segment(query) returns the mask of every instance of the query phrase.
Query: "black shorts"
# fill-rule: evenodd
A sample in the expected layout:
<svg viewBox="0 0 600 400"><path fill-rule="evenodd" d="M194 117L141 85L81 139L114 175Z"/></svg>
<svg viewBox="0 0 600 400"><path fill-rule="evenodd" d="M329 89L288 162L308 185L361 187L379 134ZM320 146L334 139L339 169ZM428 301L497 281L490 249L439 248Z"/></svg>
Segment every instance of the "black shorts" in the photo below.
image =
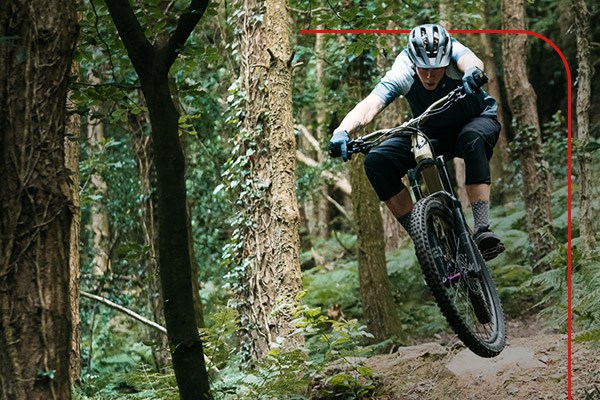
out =
<svg viewBox="0 0 600 400"><path fill-rule="evenodd" d="M491 183L489 160L493 153L493 148L497 142L501 126L495 117L485 116L479 116L474 118L465 125L442 130L427 129L426 125L423 130L433 142L435 155L443 155L448 159L455 157L464 158L466 169L466 184ZM364 165L366 173L380 200L384 202L401 191L405 188L401 179L409 169L414 167L416 163L411 148L411 136L392 137L372 149L365 158Z"/></svg>

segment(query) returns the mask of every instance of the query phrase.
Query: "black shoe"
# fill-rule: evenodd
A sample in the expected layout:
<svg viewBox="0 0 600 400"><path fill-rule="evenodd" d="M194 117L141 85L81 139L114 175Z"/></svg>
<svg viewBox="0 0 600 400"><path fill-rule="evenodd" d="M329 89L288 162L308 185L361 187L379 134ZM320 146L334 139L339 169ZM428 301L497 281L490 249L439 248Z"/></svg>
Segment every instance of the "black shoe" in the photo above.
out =
<svg viewBox="0 0 600 400"><path fill-rule="evenodd" d="M474 232L473 238L477 246L485 261L488 261L496 257L505 250L505 247L498 236L490 229L488 225L484 227L479 227L475 233Z"/></svg>

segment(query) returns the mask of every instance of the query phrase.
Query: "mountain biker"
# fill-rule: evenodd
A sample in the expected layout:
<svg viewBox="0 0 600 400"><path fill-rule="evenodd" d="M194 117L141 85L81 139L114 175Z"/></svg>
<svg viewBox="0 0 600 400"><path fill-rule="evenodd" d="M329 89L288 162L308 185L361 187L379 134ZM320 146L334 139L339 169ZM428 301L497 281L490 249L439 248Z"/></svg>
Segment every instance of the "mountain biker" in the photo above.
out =
<svg viewBox="0 0 600 400"><path fill-rule="evenodd" d="M348 113L334 132L329 145L329 154L347 161L350 157L347 150L351 135L367 125L391 102L401 96L406 97L414 116L418 116L431 104L459 86L463 85L468 96L455 104L448 110L428 120L420 127L433 142L435 153L450 157L460 157L464 159L466 168L466 187L474 218L475 232L473 237L485 260L491 260L505 249L500 239L489 227L490 173L489 162L501 128L496 116L497 102L477 85L476 80L483 70L484 64L471 50L449 35L440 24L426 24L415 27L409 34L407 47L399 54L391 68L367 97L361 101ZM401 179L416 163L411 148L411 137L400 136L389 138L371 150L364 159L364 167L368 177L380 200L384 202L406 231L411 235L410 222L413 203L409 193Z"/></svg>

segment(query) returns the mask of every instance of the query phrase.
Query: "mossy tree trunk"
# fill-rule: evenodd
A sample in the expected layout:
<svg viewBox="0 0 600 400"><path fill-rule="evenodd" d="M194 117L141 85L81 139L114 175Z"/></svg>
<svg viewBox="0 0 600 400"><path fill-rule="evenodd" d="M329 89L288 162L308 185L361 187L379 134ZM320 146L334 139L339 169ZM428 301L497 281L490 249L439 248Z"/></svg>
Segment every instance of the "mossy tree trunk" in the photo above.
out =
<svg viewBox="0 0 600 400"><path fill-rule="evenodd" d="M295 192L296 180L295 170L296 144L292 125L290 24L286 1L243 0L241 4L240 23L242 33L239 38L241 67L240 80L245 99L242 109L244 117L241 125L242 153L253 155L247 159L248 176L242 197L244 202L244 219L248 221L240 228L243 247L240 262L243 268L237 295L242 328L242 339L243 354L247 360L258 360L265 356L276 341L282 340L284 349L293 347L299 343L300 338L291 335L291 312L296 303L295 299L300 289L299 240L299 214Z"/></svg>
<svg viewBox="0 0 600 400"><path fill-rule="evenodd" d="M526 224L532 249L534 261L539 261L553 249L551 239L544 231L552 231L551 227L550 186L551 178L548 167L544 160L540 132L540 127L536 104L536 94L528 79L527 68L527 35L519 34L503 35L502 44L502 51L505 62L505 82L507 89L509 104L516 124L515 129L516 134L514 140L517 146L517 151L523 183L523 195L526 211ZM502 0L502 17L503 29L520 30L526 29L524 2L520 0Z"/></svg>
<svg viewBox="0 0 600 400"><path fill-rule="evenodd" d="M577 46L578 73L577 82L576 111L577 130L576 135L577 151L576 156L580 189L579 195L580 211L580 230L581 246L584 254L589 255L595 250L597 226L596 213L593 207L593 163L591 153L586 149L590 139L590 124L589 118L591 90L591 81L593 73L590 55L589 26L590 15L585 2L581 0L574 0L571 4L574 22Z"/></svg>

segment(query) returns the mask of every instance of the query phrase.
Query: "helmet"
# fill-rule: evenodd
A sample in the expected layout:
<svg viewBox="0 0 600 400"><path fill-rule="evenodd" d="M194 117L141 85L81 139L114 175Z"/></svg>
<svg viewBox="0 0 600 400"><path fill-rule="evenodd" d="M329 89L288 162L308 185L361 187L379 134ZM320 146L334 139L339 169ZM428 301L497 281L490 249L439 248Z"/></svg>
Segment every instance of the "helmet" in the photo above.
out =
<svg viewBox="0 0 600 400"><path fill-rule="evenodd" d="M450 36L443 26L435 24L426 24L415 27L409 34L408 47L408 53L411 60L418 68L438 68L448 66L450 62L452 46Z"/></svg>

